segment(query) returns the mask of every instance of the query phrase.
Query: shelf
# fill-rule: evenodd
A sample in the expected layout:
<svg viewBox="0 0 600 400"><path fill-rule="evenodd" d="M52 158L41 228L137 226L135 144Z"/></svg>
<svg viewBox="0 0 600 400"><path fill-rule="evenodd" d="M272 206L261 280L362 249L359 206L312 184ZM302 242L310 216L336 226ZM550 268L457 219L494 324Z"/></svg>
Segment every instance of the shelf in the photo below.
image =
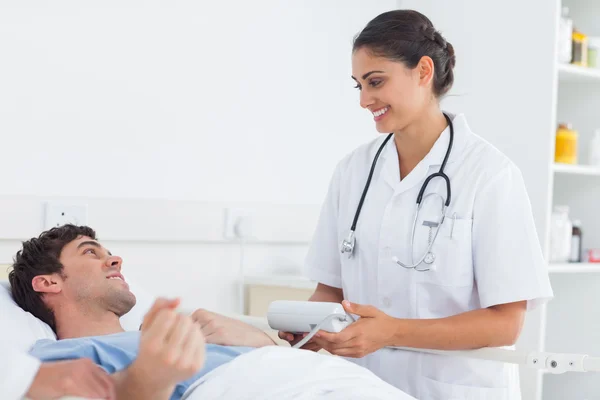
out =
<svg viewBox="0 0 600 400"><path fill-rule="evenodd" d="M554 264L550 264L548 268L549 273L554 274L584 273L600 273L600 263L558 263Z"/></svg>
<svg viewBox="0 0 600 400"><path fill-rule="evenodd" d="M581 175L596 176L600 176L600 167L589 166L585 165L578 165L562 164L556 163L552 166L555 173Z"/></svg>
<svg viewBox="0 0 600 400"><path fill-rule="evenodd" d="M600 83L600 69L592 68L581 67L573 65L567 64L558 64L558 75L559 81L563 82L576 83Z"/></svg>

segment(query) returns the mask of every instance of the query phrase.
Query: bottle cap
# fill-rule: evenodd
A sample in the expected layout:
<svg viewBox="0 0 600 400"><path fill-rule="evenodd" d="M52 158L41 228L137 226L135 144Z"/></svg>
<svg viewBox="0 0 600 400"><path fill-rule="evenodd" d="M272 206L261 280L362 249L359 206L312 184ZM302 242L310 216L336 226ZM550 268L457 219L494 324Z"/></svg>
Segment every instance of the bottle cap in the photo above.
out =
<svg viewBox="0 0 600 400"><path fill-rule="evenodd" d="M581 221L579 220L574 220L572 224L574 228L575 227L580 228L581 226Z"/></svg>
<svg viewBox="0 0 600 400"><path fill-rule="evenodd" d="M560 124L559 122L558 128L561 129L572 130L572 125L571 123L561 122Z"/></svg>

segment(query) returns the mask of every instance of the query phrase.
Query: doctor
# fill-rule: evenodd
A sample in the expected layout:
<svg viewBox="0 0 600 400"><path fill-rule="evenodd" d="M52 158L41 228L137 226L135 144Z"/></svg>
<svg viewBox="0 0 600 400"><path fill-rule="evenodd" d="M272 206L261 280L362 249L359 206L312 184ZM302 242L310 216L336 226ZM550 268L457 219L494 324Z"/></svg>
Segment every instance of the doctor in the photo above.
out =
<svg viewBox="0 0 600 400"><path fill-rule="evenodd" d="M520 334L525 313L550 299L553 295L534 225L530 204L520 171L505 155L471 131L464 116L447 113L440 110L439 99L451 88L454 78L455 54L452 46L437 32L428 18L412 10L395 10L380 15L370 22L354 41L352 59L353 79L360 94L360 105L371 112L380 137L360 147L341 160L334 172L306 263L308 276L319 283L310 300L342 302L347 311L362 318L341 333L333 334L322 331L304 347L313 350L323 348L334 354L348 357L409 394L420 399L520 399L517 366L503 363L383 348L391 346L453 350L514 345ZM279 336L295 344L300 338L281 331Z"/></svg>

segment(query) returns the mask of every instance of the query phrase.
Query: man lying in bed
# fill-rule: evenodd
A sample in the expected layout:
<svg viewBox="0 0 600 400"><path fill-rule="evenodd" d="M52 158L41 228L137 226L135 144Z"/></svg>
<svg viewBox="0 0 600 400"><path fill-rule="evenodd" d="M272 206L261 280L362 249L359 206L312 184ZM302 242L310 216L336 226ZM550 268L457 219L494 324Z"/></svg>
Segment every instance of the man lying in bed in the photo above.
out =
<svg viewBox="0 0 600 400"><path fill-rule="evenodd" d="M178 300L158 299L145 317L139 332L125 332L118 320L135 305L136 301L121 273L122 259L113 255L96 240L95 232L91 228L66 225L43 233L38 237L23 243L23 248L17 254L9 278L14 299L22 308L50 325L57 335L59 341L45 340L38 341L29 352L43 361L89 358L113 375L118 399L134 399L178 400L191 385L218 367L258 348L276 344L264 332L246 324L200 310L189 317L177 312ZM386 390L401 395L381 381ZM309 354L304 350L288 350ZM206 344L208 340L218 344ZM319 356L311 352L311 357Z"/></svg>

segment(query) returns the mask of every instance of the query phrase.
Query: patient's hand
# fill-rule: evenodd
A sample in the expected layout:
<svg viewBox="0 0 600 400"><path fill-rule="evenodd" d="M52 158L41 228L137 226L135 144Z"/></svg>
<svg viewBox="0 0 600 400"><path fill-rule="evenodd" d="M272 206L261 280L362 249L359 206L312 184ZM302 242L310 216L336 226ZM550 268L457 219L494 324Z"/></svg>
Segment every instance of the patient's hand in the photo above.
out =
<svg viewBox="0 0 600 400"><path fill-rule="evenodd" d="M272 345L276 344L266 333L259 329L241 321L218 314L202 309L198 309L192 314L192 318L201 328L207 343L222 345L235 346L262 347Z"/></svg>
<svg viewBox="0 0 600 400"><path fill-rule="evenodd" d="M65 396L79 396L87 398L108 399L112 400L117 398L114 385L108 374L104 370L89 359L83 359L46 363L42 364L27 393L27 397L34 400L41 399L59 398Z"/></svg>
<svg viewBox="0 0 600 400"><path fill-rule="evenodd" d="M202 332L189 316L178 313L175 309L179 304L178 300L172 300L158 299L145 317L143 322L138 357L126 371L125 375L117 376L119 398L134 399L166 399L170 398L176 384L191 377L202 368L205 358L205 342Z"/></svg>

